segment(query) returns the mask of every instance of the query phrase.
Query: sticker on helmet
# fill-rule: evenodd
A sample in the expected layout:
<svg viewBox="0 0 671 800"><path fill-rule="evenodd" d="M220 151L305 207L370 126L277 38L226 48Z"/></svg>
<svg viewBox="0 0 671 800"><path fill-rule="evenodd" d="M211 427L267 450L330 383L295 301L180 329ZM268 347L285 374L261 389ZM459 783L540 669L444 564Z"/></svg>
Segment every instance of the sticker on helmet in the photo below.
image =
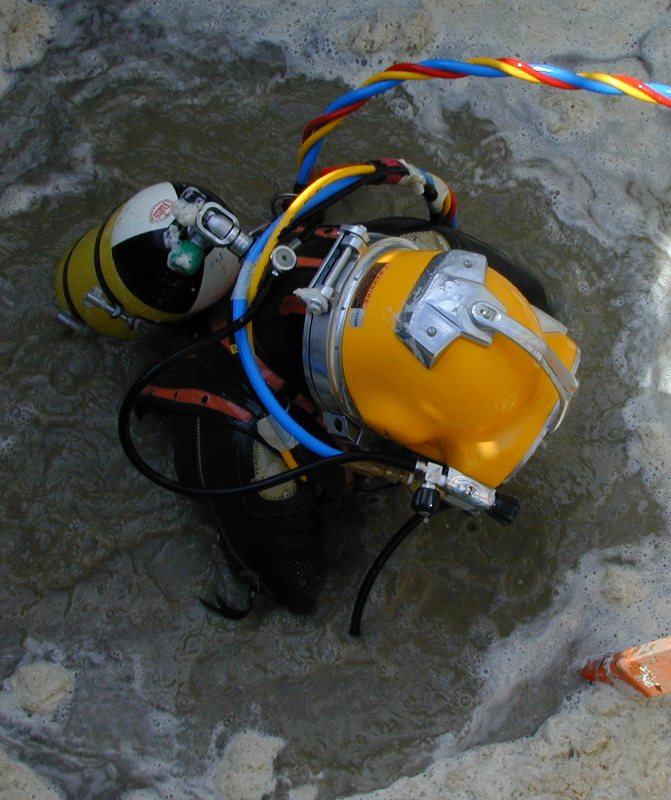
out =
<svg viewBox="0 0 671 800"><path fill-rule="evenodd" d="M351 306L354 309L365 309L368 304L369 299L376 284L389 265L389 262L379 262L370 268L361 281L352 299Z"/></svg>
<svg viewBox="0 0 671 800"><path fill-rule="evenodd" d="M169 199L162 199L153 206L149 215L149 220L151 224L156 224L166 220L172 216L172 201Z"/></svg>

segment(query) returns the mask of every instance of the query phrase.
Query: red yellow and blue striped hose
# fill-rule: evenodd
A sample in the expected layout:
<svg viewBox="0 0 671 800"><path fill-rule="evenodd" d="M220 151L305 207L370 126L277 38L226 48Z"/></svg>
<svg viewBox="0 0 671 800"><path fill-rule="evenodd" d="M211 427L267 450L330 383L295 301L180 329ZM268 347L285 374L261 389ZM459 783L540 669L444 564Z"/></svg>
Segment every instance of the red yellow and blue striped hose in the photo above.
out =
<svg viewBox="0 0 671 800"><path fill-rule="evenodd" d="M434 78L455 79L471 76L496 78L513 77L533 83L547 85L566 90L585 90L608 95L627 95L642 101L671 107L671 86L654 83L646 83L634 77L596 72L575 73L560 67L544 64L529 64L518 59L504 58L499 59L482 57L461 61L445 59L434 59L413 63L397 63L385 70L370 77L358 88L346 93L331 103L322 114L312 120L306 125L298 155L299 171L297 178L298 188L308 184L325 137L345 120L347 116L363 106L371 98L397 86L407 80L425 80Z"/></svg>

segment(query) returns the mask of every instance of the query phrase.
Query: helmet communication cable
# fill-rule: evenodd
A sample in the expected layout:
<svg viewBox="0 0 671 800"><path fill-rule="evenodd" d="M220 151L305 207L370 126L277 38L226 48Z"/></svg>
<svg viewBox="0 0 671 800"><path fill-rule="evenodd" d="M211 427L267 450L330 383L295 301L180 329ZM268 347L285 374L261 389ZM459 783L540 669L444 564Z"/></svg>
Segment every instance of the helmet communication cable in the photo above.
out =
<svg viewBox="0 0 671 800"><path fill-rule="evenodd" d="M377 577L389 559L404 540L426 519L425 515L416 513L405 522L401 527L391 538L379 554L369 569L362 582L353 608L349 630L349 634L354 637L358 637L361 632L361 621L364 609L371 590Z"/></svg>
<svg viewBox="0 0 671 800"><path fill-rule="evenodd" d="M364 81L359 87L344 94L329 104L323 113L309 122L304 128L302 142L298 155L299 170L296 181L298 188L307 185L320 153L324 138L344 121L347 116L360 108L373 97L398 86L406 80L424 80L436 78L454 80L471 76L491 78L513 77L527 82L546 85L565 90L583 90L608 95L626 95L645 102L671 107L671 86L657 83L646 83L632 76L622 75L615 76L600 72L575 73L563 68L546 64L532 64L513 58L486 58L482 57L462 61L447 59L431 59L414 63L397 63Z"/></svg>

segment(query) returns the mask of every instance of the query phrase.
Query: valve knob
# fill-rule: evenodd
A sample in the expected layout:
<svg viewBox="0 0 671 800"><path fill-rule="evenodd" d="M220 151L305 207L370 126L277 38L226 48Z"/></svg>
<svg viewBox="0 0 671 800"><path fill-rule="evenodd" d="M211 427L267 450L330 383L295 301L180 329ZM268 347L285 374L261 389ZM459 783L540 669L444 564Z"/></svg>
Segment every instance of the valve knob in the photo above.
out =
<svg viewBox="0 0 671 800"><path fill-rule="evenodd" d="M440 505L440 495L438 491L434 486L422 485L415 492L411 504L412 509L417 513L428 517L437 511Z"/></svg>
<svg viewBox="0 0 671 800"><path fill-rule="evenodd" d="M519 511L520 505L519 500L512 496L501 494L497 492L494 503L488 511L489 515L501 524L508 525L514 521Z"/></svg>

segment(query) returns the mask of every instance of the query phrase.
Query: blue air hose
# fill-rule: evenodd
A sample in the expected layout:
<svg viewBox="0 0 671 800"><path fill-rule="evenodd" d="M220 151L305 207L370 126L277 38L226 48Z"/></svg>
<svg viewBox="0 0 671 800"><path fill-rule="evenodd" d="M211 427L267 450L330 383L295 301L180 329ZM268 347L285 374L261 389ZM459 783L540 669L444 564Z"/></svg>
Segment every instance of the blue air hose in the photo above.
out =
<svg viewBox="0 0 671 800"><path fill-rule="evenodd" d="M295 421L282 406L264 380L253 351L246 326L235 334L236 343L243 368L259 399L268 412L281 427L302 445L320 457L328 457L341 454L342 451L332 447L313 436ZM248 301L246 296L248 277L255 268L259 257L266 243L282 220L280 216L259 236L252 246L242 266L240 276L232 297L232 315L234 321L241 317L247 309ZM296 217L299 218L307 214L317 205L346 188L358 178L348 177L337 181L321 190L310 199Z"/></svg>

